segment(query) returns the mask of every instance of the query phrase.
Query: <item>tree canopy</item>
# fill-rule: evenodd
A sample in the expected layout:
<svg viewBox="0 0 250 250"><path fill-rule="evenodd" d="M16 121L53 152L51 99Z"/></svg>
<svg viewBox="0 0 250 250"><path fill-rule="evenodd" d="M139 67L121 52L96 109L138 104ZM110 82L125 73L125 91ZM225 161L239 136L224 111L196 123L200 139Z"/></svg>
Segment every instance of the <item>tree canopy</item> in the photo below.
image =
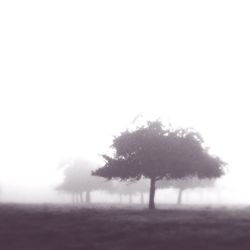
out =
<svg viewBox="0 0 250 250"><path fill-rule="evenodd" d="M162 123L158 121L148 122L146 126L140 127L133 131L126 130L118 136L114 138L111 148L115 151L113 156L103 155L105 162L104 166L93 172L93 175L101 176L108 179L117 178L124 180L132 179L133 180L138 180L143 177L149 178L151 182L150 189L150 195L149 208L154 208L155 183L161 179L180 179L188 177L209 178L217 178L224 174L224 168L225 164L218 156L212 156L204 145L204 141L200 134L193 129L185 128L174 129L171 127L165 129Z"/></svg>

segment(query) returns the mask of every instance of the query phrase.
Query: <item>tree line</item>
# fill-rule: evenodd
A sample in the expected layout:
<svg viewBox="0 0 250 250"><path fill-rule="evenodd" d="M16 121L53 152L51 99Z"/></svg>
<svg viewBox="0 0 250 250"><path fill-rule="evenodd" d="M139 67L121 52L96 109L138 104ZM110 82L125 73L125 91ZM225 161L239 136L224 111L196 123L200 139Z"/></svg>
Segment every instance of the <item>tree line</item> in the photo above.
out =
<svg viewBox="0 0 250 250"><path fill-rule="evenodd" d="M86 163L78 161L69 162L65 164L64 179L63 183L57 187L57 190L71 193L73 201L77 199L83 203L83 193L85 193L85 201L90 202L90 190L106 190L109 192L120 192L122 195L121 186L114 184L114 180L121 181L129 185L134 185L134 190L143 193L148 189L149 197L149 201L148 205L149 209L155 209L155 192L157 188L166 188L171 187L179 189L178 202L180 205L183 192L186 188L205 187L213 185L215 179L220 177L225 174L225 170L226 163L217 156L211 154L202 137L196 130L189 128L174 128L170 125L166 129L160 120L148 121L146 125L138 127L132 130L127 130L123 132L118 136L114 137L111 147L113 153L110 155L102 155L105 162L104 165L92 171L88 168ZM149 180L149 185L147 185L144 180ZM143 200L143 194L140 199Z"/></svg>

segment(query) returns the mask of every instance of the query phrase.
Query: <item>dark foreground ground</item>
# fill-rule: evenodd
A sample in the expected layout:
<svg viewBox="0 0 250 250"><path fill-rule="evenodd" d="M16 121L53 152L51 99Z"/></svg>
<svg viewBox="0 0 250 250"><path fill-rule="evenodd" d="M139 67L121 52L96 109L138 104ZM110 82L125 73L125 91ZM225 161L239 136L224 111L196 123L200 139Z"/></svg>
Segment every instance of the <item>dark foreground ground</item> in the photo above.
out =
<svg viewBox="0 0 250 250"><path fill-rule="evenodd" d="M160 209L152 212L143 209L100 208L77 208L69 206L0 204L0 250L58 250L99 249L103 250L108 249L120 249L124 250L135 249L153 249L151 250L163 249L176 250L174 249L193 250L197 249L206 250L229 250L233 249L238 250L250 250L250 208L240 209L217 209L203 208L193 209L189 208L177 210L173 208Z"/></svg>

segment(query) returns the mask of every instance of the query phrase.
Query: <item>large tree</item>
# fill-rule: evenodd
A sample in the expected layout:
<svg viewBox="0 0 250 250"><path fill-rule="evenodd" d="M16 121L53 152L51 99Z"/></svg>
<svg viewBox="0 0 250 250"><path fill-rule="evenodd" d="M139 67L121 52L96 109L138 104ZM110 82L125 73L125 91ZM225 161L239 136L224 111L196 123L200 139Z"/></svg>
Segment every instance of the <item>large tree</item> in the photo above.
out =
<svg viewBox="0 0 250 250"><path fill-rule="evenodd" d="M113 156L103 155L106 164L92 173L94 175L101 176L108 179L117 178L124 180L138 180L143 177L150 179L149 202L149 209L154 209L155 205L154 201L156 186L156 182L164 178L171 180L176 179L180 179L193 176L200 178L213 178L221 176L224 172L224 163L217 157L210 155L204 146L204 142L200 134L192 129L174 129L171 127L165 129L160 121L148 122L146 126L140 127L133 131L127 130L114 139L111 147L114 151Z"/></svg>

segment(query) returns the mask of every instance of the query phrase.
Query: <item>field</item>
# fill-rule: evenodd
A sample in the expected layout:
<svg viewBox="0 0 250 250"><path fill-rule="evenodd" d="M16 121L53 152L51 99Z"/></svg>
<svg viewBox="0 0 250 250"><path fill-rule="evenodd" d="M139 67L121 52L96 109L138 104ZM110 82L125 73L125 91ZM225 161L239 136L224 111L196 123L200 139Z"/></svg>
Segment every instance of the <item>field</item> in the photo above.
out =
<svg viewBox="0 0 250 250"><path fill-rule="evenodd" d="M173 250L177 249L190 250L200 249L205 250L233 250L250 249L250 208L235 209L221 208L213 209L206 207L177 209L173 207L162 208L155 211L150 211L140 208L120 208L116 206L110 207L98 207L94 208L75 207L67 205L34 205L0 204L0 250L58 250L99 249L103 250L108 249L119 249L123 250L134 249L166 249Z"/></svg>

